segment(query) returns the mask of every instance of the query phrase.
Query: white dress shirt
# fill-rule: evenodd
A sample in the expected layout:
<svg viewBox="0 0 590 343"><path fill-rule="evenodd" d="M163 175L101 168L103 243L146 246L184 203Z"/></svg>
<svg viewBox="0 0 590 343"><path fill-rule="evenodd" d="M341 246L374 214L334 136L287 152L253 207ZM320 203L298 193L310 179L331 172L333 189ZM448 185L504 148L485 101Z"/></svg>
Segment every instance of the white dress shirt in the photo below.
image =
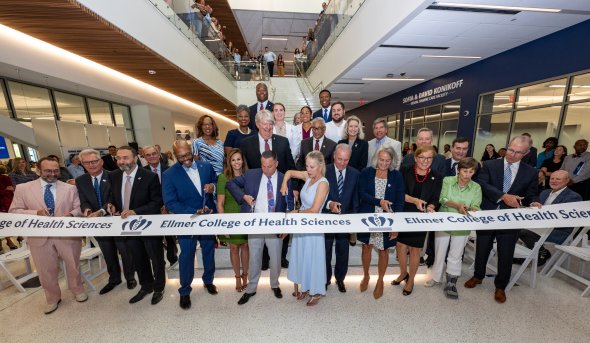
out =
<svg viewBox="0 0 590 343"><path fill-rule="evenodd" d="M51 184L50 191L53 196L54 202L55 205L56 203L56 183L48 183L42 179L40 177L41 189L41 195L43 200L44 198L46 186L46 185Z"/></svg>
<svg viewBox="0 0 590 343"><path fill-rule="evenodd" d="M259 146L259 150L261 154L265 151L265 141L260 134L258 134ZM271 150L273 149L272 144L272 135L267 141L269 146Z"/></svg>
<svg viewBox="0 0 590 343"><path fill-rule="evenodd" d="M186 169L185 167L185 170L190 179L200 195L203 196L201 189L201 182L199 173L197 169L190 168ZM195 163L194 161L193 164Z"/></svg>
<svg viewBox="0 0 590 343"><path fill-rule="evenodd" d="M344 138L345 121L343 119L339 124L335 124L333 120L327 123L326 122L326 127L325 136L330 139L337 143L340 140Z"/></svg>
<svg viewBox="0 0 590 343"><path fill-rule="evenodd" d="M510 168L511 168L511 178L510 185L512 185L514 181L520 166L520 161L517 162L513 163L512 164ZM508 164L506 160L507 159L504 159L504 163L503 170L505 171Z"/></svg>
<svg viewBox="0 0 590 343"><path fill-rule="evenodd" d="M139 167L137 164L130 174L128 174L125 172L122 173L121 195L122 204L122 208L126 208L124 203L125 199L124 193L125 195L125 185L127 181L127 176L131 176L131 181L130 179L131 184L131 188L133 188L133 184L136 176L137 171Z"/></svg>
<svg viewBox="0 0 590 343"><path fill-rule="evenodd" d="M563 188L557 191L551 191L551 192L547 198L544 203L544 205L551 205L559 195L563 192L566 187L563 187Z"/></svg>
<svg viewBox="0 0 590 343"><path fill-rule="evenodd" d="M262 174L258 192L256 199L255 208L255 213L268 213L268 209L267 188L268 178L266 175ZM271 181L273 189L273 193L275 200L275 210L277 205L276 203L278 188L277 189L278 175L276 171L271 177Z"/></svg>

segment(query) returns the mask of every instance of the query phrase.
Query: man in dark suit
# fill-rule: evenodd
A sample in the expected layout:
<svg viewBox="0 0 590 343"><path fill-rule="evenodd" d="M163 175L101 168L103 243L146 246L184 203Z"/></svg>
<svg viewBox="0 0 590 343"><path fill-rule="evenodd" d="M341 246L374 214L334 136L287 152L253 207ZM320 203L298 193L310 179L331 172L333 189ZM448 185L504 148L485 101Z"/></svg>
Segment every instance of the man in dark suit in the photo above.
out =
<svg viewBox="0 0 590 343"><path fill-rule="evenodd" d="M526 133L522 133L522 136L527 136L530 140L530 146L531 144L530 150L528 154L522 158L522 162L523 162L531 166L536 168L538 153L537 148L531 145L534 143L530 134L525 132Z"/></svg>
<svg viewBox="0 0 590 343"><path fill-rule="evenodd" d="M348 165L352 151L348 144L343 143L336 146L334 153L334 163L326 166L326 177L329 183L329 192L326 205L323 212L327 213L329 212L337 214L350 214L358 212L359 201L357 184L360 172ZM344 282L347 273L349 256L349 233L326 233L325 236L327 278L326 287L331 283L332 271L332 248L335 241L335 248L336 260L334 273L338 290L343 293L347 291Z"/></svg>
<svg viewBox="0 0 590 343"><path fill-rule="evenodd" d="M280 192L280 188L285 174L277 171L278 164L277 155L274 151L263 151L260 160L261 168L248 170L245 174L237 177L227 184L228 189L241 206L241 213L250 213L253 206L256 213L285 212L290 209L294 209L291 191L288 205ZM262 267L263 246L267 246L270 257L270 284L276 298L283 298L278 279L281 269L281 260L280 260L282 241L287 235L266 234L262 235L248 235L248 244L250 253L249 266L249 278L247 288L237 304L241 305L247 303L256 293ZM268 196L272 196L274 203L268 201Z"/></svg>
<svg viewBox="0 0 590 343"><path fill-rule="evenodd" d="M117 163L116 160L117 148L112 145L107 148L109 149L108 150L109 154L102 157L103 163L103 168L108 171L113 171L118 169Z"/></svg>
<svg viewBox="0 0 590 343"><path fill-rule="evenodd" d="M567 187L570 180L569 173L564 170L558 170L551 174L549 183L551 189L543 190L539 196L539 201L531 203L531 206L536 206L540 208L544 205L558 204L581 201L583 200L581 196ZM561 245L571 233L573 228L555 228L548 237L546 241ZM524 243L527 248L532 249L541 236L532 231L523 229L519 234L519 239ZM551 256L550 252L542 246L539 250L538 265L543 266ZM521 264L525 259L515 259L515 263Z"/></svg>
<svg viewBox="0 0 590 343"><path fill-rule="evenodd" d="M258 134L242 139L240 147L241 151L247 162L248 169L254 169L261 168L261 154L265 151L271 150L276 153L277 157L278 165L277 169L284 174L288 170L297 169L293 160L288 139L279 135L273 134L274 119L270 111L264 110L257 114L255 120L258 130ZM288 261L286 257L288 250L288 235L283 242L283 247L281 255L281 264L283 268L288 268ZM268 269L268 253L263 254L263 261L262 270Z"/></svg>
<svg viewBox="0 0 590 343"><path fill-rule="evenodd" d="M162 175L168 168L167 164L162 163L160 150L157 145L153 146L147 146L143 148L144 156L148 164L142 168L149 170L158 175L158 178L161 184L162 182ZM177 255L176 238L175 236L165 236L166 246L166 256L168 261L171 266L178 261ZM161 214L167 214L168 212L165 206L161 210Z"/></svg>
<svg viewBox="0 0 590 343"><path fill-rule="evenodd" d="M324 120L321 118L316 118L312 120L312 136L301 141L300 156L296 164L298 170L305 170L305 158L308 153L314 150L318 150L323 154L326 164L330 164L332 161L332 156L337 143L324 136L324 134L326 127Z"/></svg>
<svg viewBox="0 0 590 343"><path fill-rule="evenodd" d="M332 119L331 102L331 92L325 88L324 90L320 91L319 96L320 104L322 108L317 111L313 113L312 119L317 118L323 118L325 123L329 123Z"/></svg>
<svg viewBox="0 0 590 343"><path fill-rule="evenodd" d="M173 145L173 151L178 162L168 169L163 175L163 191L166 208L173 214L202 214L216 212L214 200L215 185L218 179L211 164L205 161L193 160L191 145L184 140L176 140ZM215 268L214 250L215 238L211 235L194 235L192 236L177 236L181 251L179 259L180 289L179 287L180 301L179 305L183 309L189 309L191 305L190 294L192 290L191 285L194 278L194 264L197 242L199 241L202 249L202 253L204 270L202 279L209 294L215 295L218 291L213 283Z"/></svg>
<svg viewBox="0 0 590 343"><path fill-rule="evenodd" d="M527 136L517 136L511 140L504 158L485 161L477 180L482 189L482 210L489 210L515 208L530 204L537 195L537 186L538 176L536 169L522 162L521 159L529 152L530 140ZM515 247L518 237L519 230L510 229L506 230L477 230L475 265L474 276L464 283L466 288L473 288L481 283L486 274L486 267L489 255L495 239L497 243L498 259L498 271L495 281L495 300L500 303L504 303L506 299L505 289L510 280Z"/></svg>
<svg viewBox="0 0 590 343"><path fill-rule="evenodd" d="M451 158L445 160L444 167L444 176L456 176L458 163L461 159L466 157L469 149L469 140L464 137L458 137L453 140L451 147Z"/></svg>
<svg viewBox="0 0 590 343"><path fill-rule="evenodd" d="M159 214L162 206L162 192L160 183L156 174L137 166L138 155L136 150L129 146L121 146L117 152L117 161L119 169L110 174L111 191L108 209L113 215L119 215L124 219L130 216L138 215ZM141 288L137 294L128 301L135 304L149 294L153 292L151 303L155 305L162 300L166 280L162 236L127 237L126 244L131 253L135 267L137 271Z"/></svg>
<svg viewBox="0 0 590 343"><path fill-rule="evenodd" d="M99 217L107 215L107 206L110 195L111 189L109 177L109 172L103 169L103 162L98 151L91 149L85 149L78 154L82 164L88 172L78 177L75 184L78 190L78 194L80 199L80 207L82 214L86 217ZM132 289L136 287L137 283L134 277L135 271L130 253L126 246L124 237L111 237L97 236L96 238L105 260L109 277L108 283L99 291L99 294L106 294L122 282L121 277L121 269L117 250L121 256L125 278L127 281L127 288Z"/></svg>
<svg viewBox="0 0 590 343"><path fill-rule="evenodd" d="M268 89L266 84L262 83L258 83L256 86L256 91L257 103L249 107L250 120L249 127L252 130L257 130L256 124L255 122L256 114L262 110L267 109L265 110L271 111L273 103L268 100Z"/></svg>

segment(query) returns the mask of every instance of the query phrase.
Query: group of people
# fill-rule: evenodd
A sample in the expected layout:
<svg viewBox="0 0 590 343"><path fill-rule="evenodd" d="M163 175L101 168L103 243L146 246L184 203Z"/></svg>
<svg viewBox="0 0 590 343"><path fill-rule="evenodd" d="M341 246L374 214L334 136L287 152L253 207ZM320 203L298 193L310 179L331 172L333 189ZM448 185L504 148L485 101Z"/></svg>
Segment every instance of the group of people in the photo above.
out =
<svg viewBox="0 0 590 343"><path fill-rule="evenodd" d="M532 141L526 134L512 138L502 159L491 159L480 163L467 155L471 143L460 136L452 141L449 159L437 153L433 145L433 132L427 128L420 129L415 137L416 149L403 156L401 143L387 136L387 120L379 117L372 124L374 139L365 141L362 121L354 115L346 116L344 104L332 101L329 90L320 91L321 108L314 112L307 105L301 109L297 126L285 121L285 106L269 102L267 86L261 83L256 86L257 102L251 106L239 105L236 113L239 127L228 132L223 143L219 138L219 130L213 117L206 115L198 118L195 141L175 140L172 146L173 162L156 146L142 147L145 163L140 168L138 151L131 146L109 147L109 154L102 157L93 149L82 150L77 157L86 171L71 184L59 181L61 169L57 159L45 157L38 161L38 178L27 170L25 161L16 161L17 177L24 181L16 186L8 212L41 215L98 217L108 215L127 216L157 214L269 213L277 212L348 214L352 213L453 212L467 215L473 211L546 205L587 199L587 193L578 194L580 185L589 181L590 168L583 168L589 157L586 139L578 140L574 146L576 153L565 158L561 169L550 172L547 188L539 192L540 171L523 161L531 152ZM391 285L401 285L404 297L412 294L423 248L427 246L427 263L431 267L426 287L442 286L445 297L458 299L457 281L461 275L462 257L469 231L429 232L426 224L421 232L306 234L252 234L175 236L172 229L169 237L101 237L96 239L106 259L109 279L99 293L106 294L122 283L121 270L129 289L136 288L135 272L139 278L140 291L128 301L133 304L152 294L151 304L162 301L166 277L164 247L170 264L179 263L181 308L190 309L196 247L200 243L204 268L202 279L208 293L215 295L215 247L217 240L230 246L230 258L236 281L235 290L243 293L238 302L242 306L255 295L261 272L270 268L270 285L275 297L283 298L279 282L282 267L288 269L286 277L296 285L293 296L311 306L316 305L325 294L334 277L338 290L344 293L350 247L361 241L363 277L359 286L361 292L368 290L372 250L378 250L377 279L373 293L375 299L382 297L389 259L389 249L395 247L401 270ZM29 244L47 300L45 314L55 311L62 299L57 280L59 258L65 262L69 287L79 302L87 300L79 273L80 239L69 237L29 237ZM523 230L485 230L477 232L475 272L465 283L466 288L476 287L486 277L486 266L493 243L497 241L498 263L494 298L502 304L506 299L505 289L509 281L517 239L532 245L540 238L534 232ZM549 240L562 241L571 229L555 229ZM332 269L332 249L337 259ZM180 247L180 256L176 256L176 244Z"/></svg>

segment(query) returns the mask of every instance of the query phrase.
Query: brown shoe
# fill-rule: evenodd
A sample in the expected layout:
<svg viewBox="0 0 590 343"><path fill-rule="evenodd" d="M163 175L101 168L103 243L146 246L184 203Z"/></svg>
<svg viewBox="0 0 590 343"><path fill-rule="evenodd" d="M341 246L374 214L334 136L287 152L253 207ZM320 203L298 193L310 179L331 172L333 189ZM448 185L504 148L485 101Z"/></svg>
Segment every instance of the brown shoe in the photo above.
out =
<svg viewBox="0 0 590 343"><path fill-rule="evenodd" d="M494 295L495 300L499 303L504 303L506 300L506 295L504 290L502 289L496 288L495 293L495 297Z"/></svg>
<svg viewBox="0 0 590 343"><path fill-rule="evenodd" d="M478 285L482 283L482 280L479 279L474 277L472 277L464 283L464 287L467 288L474 288Z"/></svg>

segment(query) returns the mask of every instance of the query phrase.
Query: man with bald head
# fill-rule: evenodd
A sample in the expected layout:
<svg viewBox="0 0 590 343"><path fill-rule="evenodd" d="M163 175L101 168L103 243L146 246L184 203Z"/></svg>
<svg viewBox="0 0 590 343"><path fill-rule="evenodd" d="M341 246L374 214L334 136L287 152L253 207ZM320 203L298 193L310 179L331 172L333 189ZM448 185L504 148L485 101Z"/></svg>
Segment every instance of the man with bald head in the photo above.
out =
<svg viewBox="0 0 590 343"><path fill-rule="evenodd" d="M567 187L570 180L569 173L564 170L558 170L551 174L549 183L550 189L543 190L539 196L539 200L530 204L541 208L542 205L546 205L566 203L582 201L582 197L577 193ZM573 228L555 228L546 240L556 244L562 244L571 233ZM519 239L531 250L540 237L537 233L524 229L520 231ZM539 253L538 266L543 266L551 256L550 252L541 246ZM522 263L525 259L514 259L514 263Z"/></svg>
<svg viewBox="0 0 590 343"><path fill-rule="evenodd" d="M250 120L249 127L252 130L257 130L255 119L257 113L264 110L272 111L273 103L268 100L268 89L266 84L262 83L258 83L256 86L256 93L257 103L249 107Z"/></svg>

